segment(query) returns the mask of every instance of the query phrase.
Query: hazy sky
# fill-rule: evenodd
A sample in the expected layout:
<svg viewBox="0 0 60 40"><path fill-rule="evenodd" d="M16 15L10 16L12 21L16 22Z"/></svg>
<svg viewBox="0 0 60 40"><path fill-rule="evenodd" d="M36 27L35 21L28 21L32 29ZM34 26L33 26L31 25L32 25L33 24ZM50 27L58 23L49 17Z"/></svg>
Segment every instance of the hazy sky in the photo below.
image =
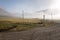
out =
<svg viewBox="0 0 60 40"><path fill-rule="evenodd" d="M23 9L26 12L28 13L24 15L28 15L29 16L30 15L31 17L33 17L32 15L34 15L34 17L40 17L39 14L35 14L34 12L36 12L36 11L45 10L45 9L59 9L60 10L60 0L0 0L0 8L2 8L12 13L21 13ZM57 18L57 16L60 17L59 12L58 15L55 15L54 18ZM46 17L50 15L47 15ZM47 17L50 18L50 17ZM29 13L29 14L28 14ZM58 15L59 15L59 16Z"/></svg>
<svg viewBox="0 0 60 40"><path fill-rule="evenodd" d="M7 10L13 12L22 12L20 11L24 10L28 12L31 12L40 10L48 8L52 2L52 0L0 0L0 7L2 7Z"/></svg>

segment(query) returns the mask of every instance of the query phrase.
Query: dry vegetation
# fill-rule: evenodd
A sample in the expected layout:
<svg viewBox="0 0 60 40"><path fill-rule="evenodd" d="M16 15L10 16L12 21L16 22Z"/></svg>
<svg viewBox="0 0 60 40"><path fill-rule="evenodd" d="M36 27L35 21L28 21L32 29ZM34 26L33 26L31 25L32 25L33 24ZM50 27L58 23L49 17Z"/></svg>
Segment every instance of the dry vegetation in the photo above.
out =
<svg viewBox="0 0 60 40"><path fill-rule="evenodd" d="M19 18L21 19L15 18L0 18L0 31L9 31L7 30L11 31L11 30L15 31L19 31L28 30L33 28L38 27L48 26L54 23L55 22L50 21L46 21L44 24L41 20L37 19L25 19Z"/></svg>
<svg viewBox="0 0 60 40"><path fill-rule="evenodd" d="M27 22L34 23L41 21L38 19L28 19L16 18L0 18L0 21L10 21L16 23L17 22L21 22L19 23L23 22Z"/></svg>

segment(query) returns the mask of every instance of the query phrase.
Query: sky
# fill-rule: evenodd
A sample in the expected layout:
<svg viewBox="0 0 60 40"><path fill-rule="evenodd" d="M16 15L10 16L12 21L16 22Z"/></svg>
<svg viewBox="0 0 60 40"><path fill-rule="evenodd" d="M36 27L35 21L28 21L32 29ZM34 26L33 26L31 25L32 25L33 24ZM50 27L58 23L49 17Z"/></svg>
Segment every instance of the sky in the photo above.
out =
<svg viewBox="0 0 60 40"><path fill-rule="evenodd" d="M60 10L60 0L0 0L0 8L2 8L9 12L10 12L15 15L18 16L22 13L22 11L23 9L25 13L25 17L31 17L40 18L41 16L41 14L37 13L34 12L47 9L55 9L53 10L57 9L55 10ZM59 13L55 15L54 14L54 19L60 19L57 17L60 17L60 13ZM47 18L51 18L50 15L46 15L46 19ZM49 16L50 17L48 17L48 16Z"/></svg>

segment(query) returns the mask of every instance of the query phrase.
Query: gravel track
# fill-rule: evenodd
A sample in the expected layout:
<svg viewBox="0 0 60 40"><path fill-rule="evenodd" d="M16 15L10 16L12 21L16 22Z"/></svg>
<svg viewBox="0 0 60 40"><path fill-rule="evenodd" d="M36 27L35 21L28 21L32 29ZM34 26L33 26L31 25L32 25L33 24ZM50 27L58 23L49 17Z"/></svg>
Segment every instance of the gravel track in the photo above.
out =
<svg viewBox="0 0 60 40"><path fill-rule="evenodd" d="M20 31L16 32L1 32L0 35L0 40L60 40L60 23L58 23L50 27L45 27L35 28L31 30L26 31L22 31L18 32Z"/></svg>

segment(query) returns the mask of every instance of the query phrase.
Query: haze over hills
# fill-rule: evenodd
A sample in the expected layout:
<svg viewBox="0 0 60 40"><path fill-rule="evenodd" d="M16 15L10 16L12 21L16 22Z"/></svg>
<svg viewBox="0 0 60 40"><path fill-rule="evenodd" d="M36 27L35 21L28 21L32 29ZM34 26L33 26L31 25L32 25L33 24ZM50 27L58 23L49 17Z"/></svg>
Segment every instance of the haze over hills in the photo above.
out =
<svg viewBox="0 0 60 40"><path fill-rule="evenodd" d="M39 13L43 15L45 14L46 15L46 19L51 19L52 18L57 20L60 19L60 9L44 9L46 10L37 11L37 13ZM52 16L52 17L51 18L51 16Z"/></svg>
<svg viewBox="0 0 60 40"><path fill-rule="evenodd" d="M12 18L21 18L22 14L21 16L21 13L13 13L9 12L2 8L0 8L0 17L4 17L5 19L5 17Z"/></svg>
<svg viewBox="0 0 60 40"><path fill-rule="evenodd" d="M27 17L30 18L28 17L35 18L42 18L39 16L42 16L43 13L44 14L46 15L46 19L51 19L51 13L53 15L53 19L59 19L60 16L59 15L60 12L59 9L44 9L46 10L41 10L36 12L36 14L34 13L24 13L24 17L27 18ZM10 17L14 18L12 17L17 18L21 18L22 17L22 13L11 13L7 11L2 8L0 8L0 17ZM38 13L39 15L37 15ZM28 15L27 16L27 14L28 14ZM30 14L30 15L29 16L29 14ZM57 15L58 15L58 16L57 17ZM41 14L41 13L42 13L42 14Z"/></svg>
<svg viewBox="0 0 60 40"><path fill-rule="evenodd" d="M12 14L11 14L3 9L1 7L0 10L0 17L12 17Z"/></svg>

